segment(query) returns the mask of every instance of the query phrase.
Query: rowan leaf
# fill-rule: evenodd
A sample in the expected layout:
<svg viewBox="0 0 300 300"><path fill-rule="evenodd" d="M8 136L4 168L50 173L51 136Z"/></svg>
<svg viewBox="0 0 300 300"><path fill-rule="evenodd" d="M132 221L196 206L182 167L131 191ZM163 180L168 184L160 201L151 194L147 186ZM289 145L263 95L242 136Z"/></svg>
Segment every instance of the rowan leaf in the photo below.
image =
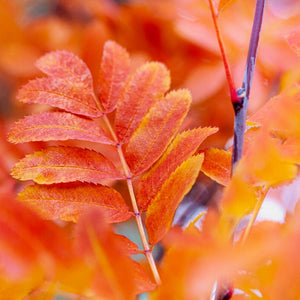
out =
<svg viewBox="0 0 300 300"><path fill-rule="evenodd" d="M200 144L210 135L216 132L218 128L201 128L185 131L177 135L177 136L157 163L145 174L143 176L139 183L136 194L139 207L144 211L146 210L148 206L160 190L163 184L176 169L177 167L195 153Z"/></svg>
<svg viewBox="0 0 300 300"><path fill-rule="evenodd" d="M109 41L105 43L104 47L99 80L99 98L105 112L108 113L112 111L116 107L117 103L123 96L126 82L129 75L130 60L128 54L126 50L116 43L112 41Z"/></svg>
<svg viewBox="0 0 300 300"><path fill-rule="evenodd" d="M115 121L115 126L117 135L121 143L126 143L139 125L148 111L164 94L169 89L170 83L170 77L169 72L163 64L153 62L145 64L138 69L133 75L127 86L124 96L117 106Z"/></svg>
<svg viewBox="0 0 300 300"><path fill-rule="evenodd" d="M146 219L146 226L149 238L149 242L152 246L156 244L164 237L171 225L176 209L183 198L190 190L196 179L201 168L204 156L203 154L198 154L200 155L193 156L181 164L164 183L160 191L150 205L147 212Z"/></svg>
<svg viewBox="0 0 300 300"><path fill-rule="evenodd" d="M94 96L90 91L64 79L55 78L49 77L51 78L40 78L30 81L19 90L17 97L19 101L26 103L35 103L46 104L52 106L77 114L95 118L99 117L103 114L101 112L97 107L94 98Z"/></svg>
<svg viewBox="0 0 300 300"><path fill-rule="evenodd" d="M113 223L118 222L122 222L128 219L132 216L120 193L109 187L100 185L86 184L82 184L76 183L72 184L68 184L40 185L31 185L25 188L25 190L18 194L18 199L27 204L37 212L43 219L54 220L59 219L67 221L72 221L76 222L80 216L86 209L91 208L101 207L107 222Z"/></svg>
<svg viewBox="0 0 300 300"><path fill-rule="evenodd" d="M48 184L68 182L78 181L94 183L100 183L104 179L122 179L123 175L118 171L111 161L110 161L101 154L92 150L84 149L73 147L49 147L49 148L33 153L35 154L28 155L17 163L12 171L12 176L17 179L22 180L32 180L40 184Z"/></svg>
<svg viewBox="0 0 300 300"><path fill-rule="evenodd" d="M191 94L186 90L171 91L166 97L161 99L155 106L151 108L148 114L144 118L140 125L134 133L129 142L126 149L125 156L128 164L133 174L137 175L148 169L162 154L178 130L188 111L191 101Z"/></svg>
<svg viewBox="0 0 300 300"><path fill-rule="evenodd" d="M115 144L106 134L104 131L95 121L87 119L65 112L41 112L43 113L25 117L24 119L17 121L10 131L8 136L8 140L13 143L21 143L33 141L67 140L74 139L95 142L103 144Z"/></svg>
<svg viewBox="0 0 300 300"><path fill-rule="evenodd" d="M72 53L65 51L58 50L46 54L40 58L36 62L36 67L46 74L53 77L57 79L63 79L67 81L73 85L78 85L78 86L87 90L92 94L93 88L93 81L91 73L86 64L78 57Z"/></svg>
<svg viewBox="0 0 300 300"><path fill-rule="evenodd" d="M220 184L225 185L225 186L229 184L231 173L231 156L232 156L231 152L219 149L211 148L203 150L204 155L204 159L201 170L203 173Z"/></svg>

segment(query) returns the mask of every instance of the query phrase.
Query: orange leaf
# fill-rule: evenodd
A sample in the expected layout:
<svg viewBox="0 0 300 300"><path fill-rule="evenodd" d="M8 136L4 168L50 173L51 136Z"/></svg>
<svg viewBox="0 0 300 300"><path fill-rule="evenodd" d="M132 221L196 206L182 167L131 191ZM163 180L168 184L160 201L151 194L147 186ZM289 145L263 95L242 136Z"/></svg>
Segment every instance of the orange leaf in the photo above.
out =
<svg viewBox="0 0 300 300"><path fill-rule="evenodd" d="M280 137L296 136L300 139L300 128L299 130L300 122L299 120L300 116L300 107L299 103L300 99L300 86L296 84L287 89L283 92L277 96L268 101L262 108L249 119L250 122L254 122L260 124L273 132ZM287 118L286 116L290 116Z"/></svg>
<svg viewBox="0 0 300 300"><path fill-rule="evenodd" d="M69 182L75 181L90 182L95 184L100 183L104 179L121 179L123 176L110 161L101 154L91 150L72 147L50 147L27 156L17 163L12 171L12 176L17 179L22 180L32 180L40 184L47 184Z"/></svg>
<svg viewBox="0 0 300 300"><path fill-rule="evenodd" d="M213 1L215 8L216 14L218 14L223 10L231 5L238 0L213 0Z"/></svg>
<svg viewBox="0 0 300 300"><path fill-rule="evenodd" d="M144 118L140 125L131 138L127 147L125 155L129 166L133 174L136 175L141 173L150 167L162 154L178 130L189 108L191 101L191 94L186 90L171 91L166 97L161 99L149 112Z"/></svg>
<svg viewBox="0 0 300 300"><path fill-rule="evenodd" d="M97 294L102 299L112 299L121 300L134 299L134 295L136 294L136 289L134 286L134 271L130 260L126 253L126 249L121 248L119 241L109 225L104 221L102 209L93 209L84 214L79 221L76 234L77 240L77 247L82 257L84 257L89 265L95 270L93 288Z"/></svg>
<svg viewBox="0 0 300 300"><path fill-rule="evenodd" d="M122 248L127 255L131 255L140 254L141 252L142 251L138 249L138 245L133 242L125 236L124 235L116 234L115 236L115 240L119 243L119 247ZM132 217L132 214L131 215Z"/></svg>
<svg viewBox="0 0 300 300"><path fill-rule="evenodd" d="M121 222L129 219L132 215L129 210L122 197L117 191L107 186L88 184L76 184L59 184L48 186L32 185L25 188L25 190L18 195L18 199L28 204L36 211L40 214L42 218L52 220L59 219L67 221L72 221L76 222L83 211L89 208L102 207L105 218L108 222Z"/></svg>
<svg viewBox="0 0 300 300"><path fill-rule="evenodd" d="M129 56L126 50L113 41L109 41L104 44L103 56L101 64L101 70L99 78L99 95L100 101L106 113L111 112L115 108L117 103L123 95L126 82L129 75L129 69L130 63Z"/></svg>
<svg viewBox="0 0 300 300"><path fill-rule="evenodd" d="M210 148L204 150L204 161L202 165L201 171L209 177L214 180L220 184L224 185L228 185L230 179L231 173L231 152L219 149Z"/></svg>
<svg viewBox="0 0 300 300"><path fill-rule="evenodd" d="M288 34L286 38L290 46L295 52L299 57L300 55L300 28L299 28Z"/></svg>
<svg viewBox="0 0 300 300"><path fill-rule="evenodd" d="M227 216L232 217L234 216L237 221L236 222L240 221L241 218L252 211L257 201L256 191L254 187L252 186L242 178L242 176L238 166L237 170L229 184L226 188L223 195L222 200L222 209L223 207L222 217Z"/></svg>
<svg viewBox="0 0 300 300"><path fill-rule="evenodd" d="M37 270L47 273L47 276L54 276L55 268L60 264L69 264L72 256L71 244L61 229L53 224L43 220L31 210L19 202L15 201L12 196L1 192L0 201L1 208L0 213L0 249L1 279L11 280L11 283L23 281L28 276L35 276L30 272L34 272L38 268L42 267L42 270ZM41 276L44 274L37 273ZM49 268L50 264L53 267Z"/></svg>
<svg viewBox="0 0 300 300"><path fill-rule="evenodd" d="M183 132L177 136L160 159L142 178L137 189L137 197L138 203L142 210L146 210L148 206L155 197L168 177L175 171L177 167L192 155L203 141L206 138L217 131L217 128L197 128L199 129L190 130Z"/></svg>
<svg viewBox="0 0 300 300"><path fill-rule="evenodd" d="M183 198L189 191L197 178L199 172L205 155L201 154L190 158L181 164L164 183L160 191L150 205L147 212L146 221L146 226L150 244L155 245L164 237L171 225L176 209Z"/></svg>
<svg viewBox="0 0 300 300"><path fill-rule="evenodd" d="M87 90L91 93L93 92L93 82L91 73L86 64L78 57L72 53L65 51L55 51L46 54L40 58L36 62L36 66L44 73L57 79L63 79L71 83Z"/></svg>
<svg viewBox="0 0 300 300"><path fill-rule="evenodd" d="M61 112L44 112L39 114L25 117L24 119L18 121L13 127L9 133L8 140L13 143L20 143L34 141L66 140L73 139L82 140L106 144L114 144L114 142L109 138L101 127L96 122L69 113Z"/></svg>
<svg viewBox="0 0 300 300"><path fill-rule="evenodd" d="M245 158L242 162L241 168L243 168L245 173L248 174L248 178L251 178L251 183L256 186L259 185L264 185L268 187L274 185L282 183L282 182L294 179L297 173L297 168L291 160L283 156L283 152L282 147L280 143L277 139L271 138L269 134L263 131L258 134L254 144L249 147L248 151L245 156Z"/></svg>
<svg viewBox="0 0 300 300"><path fill-rule="evenodd" d="M139 68L132 77L125 92L123 99L118 103L115 122L116 132L120 142L125 143L127 142L142 120L148 111L169 88L170 84L170 77L169 72L163 64L151 62L153 63L148 63Z"/></svg>
<svg viewBox="0 0 300 300"><path fill-rule="evenodd" d="M153 290L156 286L149 278L148 276L141 265L137 262L133 260L129 261L131 262L134 275L134 278L133 278L137 294L141 294Z"/></svg>
<svg viewBox="0 0 300 300"><path fill-rule="evenodd" d="M17 97L21 102L28 103L37 103L50 105L73 113L96 118L102 115L101 111L97 107L94 98L94 96L90 91L64 79L52 78L38 78L30 81L19 90Z"/></svg>

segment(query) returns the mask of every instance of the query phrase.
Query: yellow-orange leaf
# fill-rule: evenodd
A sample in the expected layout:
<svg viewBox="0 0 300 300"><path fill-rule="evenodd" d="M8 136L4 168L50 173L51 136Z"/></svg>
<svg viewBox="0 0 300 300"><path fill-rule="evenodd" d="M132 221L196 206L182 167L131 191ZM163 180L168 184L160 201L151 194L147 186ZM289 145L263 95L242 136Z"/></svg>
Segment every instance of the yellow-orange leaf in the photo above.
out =
<svg viewBox="0 0 300 300"><path fill-rule="evenodd" d="M224 185L228 185L229 179L230 181L231 171L231 152L219 149L211 148L204 150L204 159L201 170L206 175L220 184Z"/></svg>
<svg viewBox="0 0 300 300"><path fill-rule="evenodd" d="M170 145L166 151L156 164L144 175L139 183L137 190L137 198L139 207L144 211L155 197L161 188L163 184L169 177L173 171L175 171L178 166L190 157L194 153L205 138L217 131L217 128L197 128L197 129L185 131L179 134Z"/></svg>
<svg viewBox="0 0 300 300"><path fill-rule="evenodd" d="M132 77L125 92L123 99L118 103L117 108L115 122L116 132L120 142L125 143L127 142L142 120L148 111L169 88L170 84L170 77L169 72L163 64L152 62L153 63L148 63L139 68Z"/></svg>
<svg viewBox="0 0 300 300"><path fill-rule="evenodd" d="M136 175L141 173L150 167L162 154L178 130L182 122L188 111L191 101L191 94L186 90L171 91L166 97L161 99L149 112L144 118L137 130L134 133L127 146L125 156L132 173Z"/></svg>
<svg viewBox="0 0 300 300"><path fill-rule="evenodd" d="M54 78L40 78L30 81L19 90L17 97L21 102L28 103L36 103L45 104L56 107L77 114L96 118L102 115L101 111L97 107L93 95L90 91L64 79Z"/></svg>
<svg viewBox="0 0 300 300"><path fill-rule="evenodd" d="M201 168L204 156L203 154L199 154L188 159L179 166L164 183L160 191L152 202L148 209L146 219L146 226L150 244L155 245L164 237L171 225L176 209L183 198L190 190L196 179Z"/></svg>
<svg viewBox="0 0 300 300"><path fill-rule="evenodd" d="M255 143L249 148L244 160L242 162L242 166L247 174L249 178L251 178L253 185L261 185L270 186L282 183L283 182L295 178L297 172L297 168L291 160L285 157L284 158L282 147L277 139L271 138L269 134L263 131L258 134L255 140Z"/></svg>
<svg viewBox="0 0 300 300"><path fill-rule="evenodd" d="M92 93L93 87L93 82L91 73L86 64L78 57L72 53L65 51L61 51L57 50L46 54L40 58L36 62L36 66L44 73L57 79L62 79L66 80L83 88L87 89Z"/></svg>
<svg viewBox="0 0 300 300"><path fill-rule="evenodd" d="M99 80L99 95L100 101L106 113L111 112L115 108L117 103L123 95L126 82L129 75L130 60L128 54L126 50L116 43L112 41L109 41L105 43L104 47Z"/></svg>
<svg viewBox="0 0 300 300"><path fill-rule="evenodd" d="M16 164L12 172L12 176L17 179L24 180L32 180L40 184L47 184L80 181L84 182L99 183L104 179L121 179L123 176L110 161L101 154L92 150L84 149L73 147L51 147L27 156Z"/></svg>
<svg viewBox="0 0 300 300"><path fill-rule="evenodd" d="M8 136L8 140L13 143L20 143L32 141L68 140L71 139L83 140L105 144L114 144L114 142L109 138L101 127L97 123L92 120L87 119L65 112L44 112L39 114L28 116L16 123L10 131Z"/></svg>
<svg viewBox="0 0 300 300"><path fill-rule="evenodd" d="M49 186L47 185L33 185L26 187L24 191L18 194L18 199L30 205L36 212L40 214L42 218L52 220L59 219L67 221L72 221L76 222L82 213L89 208L101 207L105 217L108 222L121 222L127 220L132 216L120 193L109 187L100 185L86 184L76 184L57 184Z"/></svg>

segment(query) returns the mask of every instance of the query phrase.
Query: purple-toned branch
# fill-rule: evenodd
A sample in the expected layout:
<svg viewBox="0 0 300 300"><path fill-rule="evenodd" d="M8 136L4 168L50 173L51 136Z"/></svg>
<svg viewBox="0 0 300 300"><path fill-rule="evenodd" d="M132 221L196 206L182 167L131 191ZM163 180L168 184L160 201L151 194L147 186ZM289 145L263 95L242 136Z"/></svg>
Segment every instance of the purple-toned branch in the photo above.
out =
<svg viewBox="0 0 300 300"><path fill-rule="evenodd" d="M232 166L232 173L235 167L242 156L243 150L244 139L244 135L246 127L246 120L250 93L254 70L255 68L257 52L263 17L265 4L265 0L257 0L255 13L251 36L248 52L248 55L244 75L243 83L241 88L237 90L237 93L241 100L242 101L233 104L235 116L234 127L234 141L233 145Z"/></svg>

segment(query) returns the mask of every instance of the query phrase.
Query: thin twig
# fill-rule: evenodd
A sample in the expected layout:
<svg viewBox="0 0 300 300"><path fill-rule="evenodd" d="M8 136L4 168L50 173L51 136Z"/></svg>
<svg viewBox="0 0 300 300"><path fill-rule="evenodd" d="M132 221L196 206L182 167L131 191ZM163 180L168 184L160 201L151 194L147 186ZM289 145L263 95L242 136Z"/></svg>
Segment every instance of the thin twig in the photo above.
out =
<svg viewBox="0 0 300 300"><path fill-rule="evenodd" d="M242 245L244 245L250 233L252 227L254 223L255 222L261 207L266 195L268 189L266 189L262 191L252 213L251 217L248 223L241 240Z"/></svg>
<svg viewBox="0 0 300 300"><path fill-rule="evenodd" d="M130 170L125 159L121 144L118 143L118 140L109 120L106 115L103 116L104 120L112 136L117 144L117 150L126 178L127 185L133 209L134 214L139 232L143 246L145 255L146 257L154 277L156 284L159 285L161 284L161 280L157 269L155 261L153 257L152 252L146 237L146 233L138 207L131 179L132 175Z"/></svg>
<svg viewBox="0 0 300 300"><path fill-rule="evenodd" d="M265 4L265 0L257 0L255 13L252 30L249 47L242 88L238 90L238 95L241 99L240 103L233 103L234 111L235 115L234 126L234 140L233 144L232 165L232 172L233 172L239 160L241 159L243 151L244 135L246 127L246 121L248 106L249 99L253 76L254 71L256 62L257 52L263 17Z"/></svg>
<svg viewBox="0 0 300 300"><path fill-rule="evenodd" d="M209 4L215 29L219 47L221 53L224 66L227 80L230 92L231 99L232 103L240 102L239 98L237 94L236 88L233 80L230 68L225 49L224 44L217 20L217 16L213 5L212 0L209 0Z"/></svg>
<svg viewBox="0 0 300 300"><path fill-rule="evenodd" d="M124 155L121 144L119 142L115 132L111 125L111 124L106 114L103 114L103 118L106 125L110 133L116 144L117 150L121 164L125 174L126 178L127 185L135 218L140 236L143 246L145 255L149 264L151 270L156 284L159 285L161 284L161 281L153 255L146 236L146 232L144 227L137 203L131 179L132 175L125 158ZM94 99L98 108L103 111L102 106L98 98L94 94Z"/></svg>
<svg viewBox="0 0 300 300"><path fill-rule="evenodd" d="M234 122L234 137L232 159L232 174L238 162L242 158L244 140L244 136L246 125L246 121L249 99L256 59L259 40L264 12L265 0L257 0L253 24L250 41L242 88L236 90L231 74L230 69L223 42L220 32L215 11L212 0L209 0L209 4L221 53L225 69L227 81L230 89L231 101L233 105L235 117ZM219 300L230 299L232 294L232 290L226 283L225 288L221 281L217 281L215 292L212 296L212 299ZM259 211L263 198L263 196L253 213L252 218L247 227L248 232L244 237L246 239Z"/></svg>

